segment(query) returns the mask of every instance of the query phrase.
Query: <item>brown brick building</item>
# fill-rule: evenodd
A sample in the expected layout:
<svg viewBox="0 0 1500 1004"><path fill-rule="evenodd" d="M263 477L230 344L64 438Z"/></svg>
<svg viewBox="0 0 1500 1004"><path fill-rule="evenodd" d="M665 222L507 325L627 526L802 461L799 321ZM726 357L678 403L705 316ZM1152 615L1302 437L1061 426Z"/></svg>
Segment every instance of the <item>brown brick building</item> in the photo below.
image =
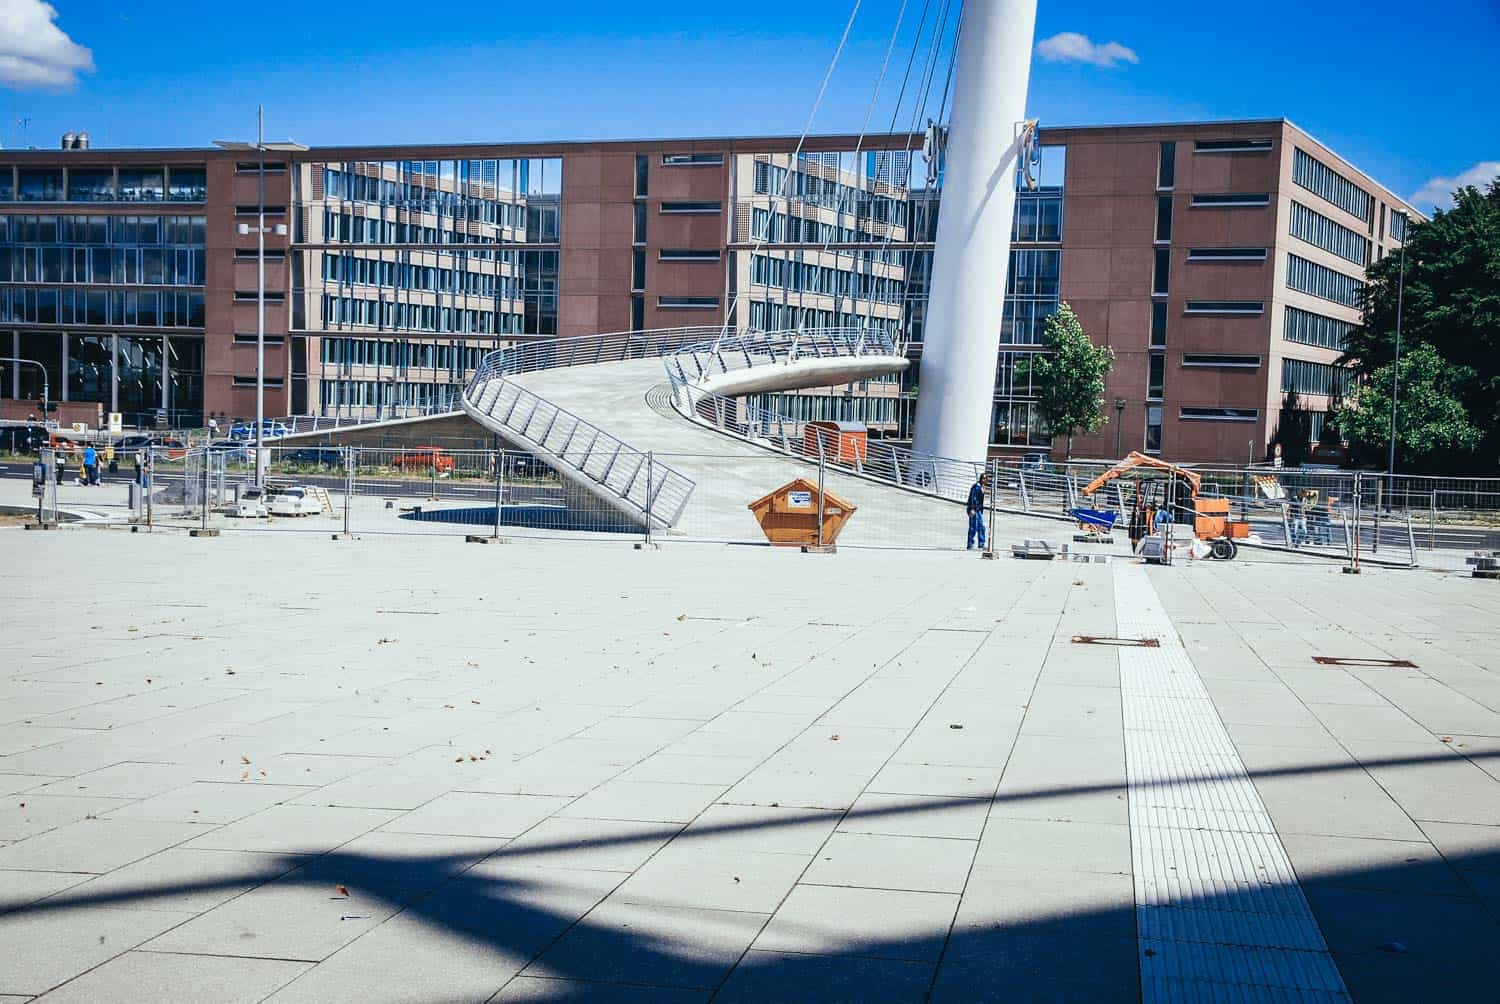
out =
<svg viewBox="0 0 1500 1004"><path fill-rule="evenodd" d="M908 339L916 364L904 381L782 396L769 403L797 417L861 419L890 435L907 435L919 368L937 194L913 136L811 137L795 160L796 137L530 144L326 148L265 154L266 224L289 232L267 236L267 413L389 416L449 407L484 350L519 339L723 322L757 326L875 325ZM1343 333L1359 319L1358 296L1367 263L1391 251L1407 205L1286 121L1047 129L1039 188L1020 193L991 440L1002 453L1051 445L1033 410L1029 366L1045 318L1060 300L1072 304L1092 337L1117 351L1107 393L1110 426L1075 443L1075 455L1104 456L1143 446L1179 459L1236 461L1263 452L1285 393L1294 389L1318 422L1344 377L1333 365ZM0 152L0 352L44 363L55 399L98 403L139 423L248 419L255 413L256 235L258 159L240 150L69 150ZM38 369L0 363L0 398L39 396Z"/></svg>

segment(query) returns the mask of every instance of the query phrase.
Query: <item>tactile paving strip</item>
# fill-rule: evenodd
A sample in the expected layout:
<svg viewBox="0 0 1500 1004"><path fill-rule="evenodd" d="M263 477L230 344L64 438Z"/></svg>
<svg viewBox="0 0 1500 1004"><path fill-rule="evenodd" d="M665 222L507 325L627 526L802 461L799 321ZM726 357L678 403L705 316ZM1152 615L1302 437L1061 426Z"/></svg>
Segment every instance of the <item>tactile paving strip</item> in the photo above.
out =
<svg viewBox="0 0 1500 1004"><path fill-rule="evenodd" d="M1159 640L1159 647L1123 647L1119 651L1142 997L1145 1002L1349 1002L1349 997L1273 825L1197 673L1141 565L1120 562L1113 565L1118 635Z"/></svg>

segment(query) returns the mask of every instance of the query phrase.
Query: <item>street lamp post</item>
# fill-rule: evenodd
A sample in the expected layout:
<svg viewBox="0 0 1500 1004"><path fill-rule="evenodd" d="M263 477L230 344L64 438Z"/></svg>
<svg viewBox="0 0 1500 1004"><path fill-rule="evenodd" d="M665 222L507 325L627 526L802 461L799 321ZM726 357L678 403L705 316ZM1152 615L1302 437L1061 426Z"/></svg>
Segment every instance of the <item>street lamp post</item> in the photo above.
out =
<svg viewBox="0 0 1500 1004"><path fill-rule="evenodd" d="M257 154L257 225L239 224L236 231L242 236L254 232L257 236L257 328L256 351L255 484L263 488L265 475L264 435L265 419L264 393L265 303L265 235L269 232L281 236L287 235L288 229L285 224L277 224L268 230L265 219L265 154L267 150L286 152L305 151L308 147L291 141L267 143L264 138L264 106L257 106L257 140L254 144L235 141L215 141L216 145L227 150L245 151L254 150Z"/></svg>
<svg viewBox="0 0 1500 1004"><path fill-rule="evenodd" d="M50 396L49 376L44 364L35 360L18 357L0 357L0 362L10 362L37 366L42 372L43 393L42 398L42 421L45 426L47 420L48 404Z"/></svg>
<svg viewBox="0 0 1500 1004"><path fill-rule="evenodd" d="M1124 397L1118 397L1114 399L1114 406L1117 413L1117 455L1122 453L1122 442L1123 412L1126 406L1127 402Z"/></svg>
<svg viewBox="0 0 1500 1004"><path fill-rule="evenodd" d="M1405 213L1398 213L1402 220L1402 241L1398 283L1398 298L1395 331L1395 349L1393 367L1393 378L1389 441L1388 474L1394 476L1395 469L1397 404L1399 388L1399 368L1401 344L1405 262L1409 220Z"/></svg>

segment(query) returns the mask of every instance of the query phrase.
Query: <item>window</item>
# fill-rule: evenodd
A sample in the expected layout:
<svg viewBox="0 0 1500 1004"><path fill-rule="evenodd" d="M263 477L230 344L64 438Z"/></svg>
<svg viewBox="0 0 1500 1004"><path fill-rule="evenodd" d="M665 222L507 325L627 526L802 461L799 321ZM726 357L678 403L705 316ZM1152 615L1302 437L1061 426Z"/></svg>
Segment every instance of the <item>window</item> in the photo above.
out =
<svg viewBox="0 0 1500 1004"><path fill-rule="evenodd" d="M1161 353L1150 353L1149 360L1147 399L1153 401L1160 401L1164 395L1165 361L1165 355Z"/></svg>
<svg viewBox="0 0 1500 1004"><path fill-rule="evenodd" d="M637 295L631 296L631 312L630 327L632 331L639 331L644 329L644 311L645 301L643 296Z"/></svg>
<svg viewBox="0 0 1500 1004"><path fill-rule="evenodd" d="M1172 141L1160 142L1157 187L1162 190L1173 189L1175 182L1175 157L1176 143Z"/></svg>
<svg viewBox="0 0 1500 1004"><path fill-rule="evenodd" d="M1264 306L1263 301L1186 301L1185 312L1189 314L1263 314Z"/></svg>
<svg viewBox="0 0 1500 1004"><path fill-rule="evenodd" d="M262 209L257 205L236 205L234 211L236 216L258 216ZM266 216L277 216L286 215L286 205L272 205L268 204L263 207Z"/></svg>
<svg viewBox="0 0 1500 1004"><path fill-rule="evenodd" d="M168 199L172 201L184 201L201 202L206 200L206 172L204 168L196 167L169 167Z"/></svg>
<svg viewBox="0 0 1500 1004"><path fill-rule="evenodd" d="M1257 421L1260 413L1258 409L1247 409L1204 407L1180 407L1179 412L1179 419L1187 420L1250 422Z"/></svg>
<svg viewBox="0 0 1500 1004"><path fill-rule="evenodd" d="M1157 301L1152 303L1152 314L1150 334L1150 348L1161 348L1166 346L1168 304L1164 301Z"/></svg>
<svg viewBox="0 0 1500 1004"><path fill-rule="evenodd" d="M1406 214L1392 207L1390 214L1389 232L1392 240L1405 241L1409 220Z"/></svg>
<svg viewBox="0 0 1500 1004"><path fill-rule="evenodd" d="M234 248L234 259L239 260L247 260L254 261L258 260L259 253L257 248L238 248ZM284 260L286 253L285 249L275 249L267 248L264 253L267 262Z"/></svg>
<svg viewBox="0 0 1500 1004"><path fill-rule="evenodd" d="M63 173L62 169L28 169L24 168L19 170L18 196L20 201L60 202L64 200Z"/></svg>
<svg viewBox="0 0 1500 1004"><path fill-rule="evenodd" d="M723 153L675 153L662 155L662 165L666 167L687 166L710 166L723 164Z"/></svg>
<svg viewBox="0 0 1500 1004"><path fill-rule="evenodd" d="M234 344L253 346L257 344L257 334L236 332L233 337ZM284 342L284 336L280 334L268 334L264 335L264 344L268 347L280 347Z"/></svg>
<svg viewBox="0 0 1500 1004"><path fill-rule="evenodd" d="M721 251L717 249L661 249L659 253L659 261L682 262L716 262L721 260Z"/></svg>
<svg viewBox="0 0 1500 1004"><path fill-rule="evenodd" d="M1226 248L1194 248L1189 251L1188 260L1192 262L1217 261L1237 261L1264 262L1267 257L1267 249L1263 248L1243 247L1230 247Z"/></svg>
<svg viewBox="0 0 1500 1004"><path fill-rule="evenodd" d="M249 302L254 303L258 302L258 291L251 290L249 291L236 291L233 298L237 302ZM268 304L284 302L285 293L281 291L271 291L267 290L264 295L265 302Z"/></svg>
<svg viewBox="0 0 1500 1004"><path fill-rule="evenodd" d="M1359 266L1366 265L1370 244L1364 236L1293 200L1291 207L1289 231L1291 235L1332 253Z"/></svg>
<svg viewBox="0 0 1500 1004"><path fill-rule="evenodd" d="M1359 325L1353 323L1323 316L1294 307L1285 307L1283 338L1288 341L1343 351L1346 346L1347 335Z"/></svg>
<svg viewBox="0 0 1500 1004"><path fill-rule="evenodd" d="M1261 365L1262 357L1258 355L1198 354L1184 354L1182 361L1183 367L1210 368L1233 368L1256 369Z"/></svg>
<svg viewBox="0 0 1500 1004"><path fill-rule="evenodd" d="M1155 239L1158 243L1171 241L1172 227L1173 197L1169 195L1158 197L1157 206Z"/></svg>
<svg viewBox="0 0 1500 1004"><path fill-rule="evenodd" d="M710 309L719 307L720 299L716 296L663 296L658 298L658 307L662 309Z"/></svg>
<svg viewBox="0 0 1500 1004"><path fill-rule="evenodd" d="M717 201L702 201L700 202L664 202L660 204L660 213L665 214L717 214L722 212L722 204Z"/></svg>
<svg viewBox="0 0 1500 1004"><path fill-rule="evenodd" d="M163 168L131 168L121 167L119 171L118 188L118 197L120 202L153 201L162 201L165 195L164 172Z"/></svg>
<svg viewBox="0 0 1500 1004"><path fill-rule="evenodd" d="M1329 396L1340 396L1347 390L1351 379L1351 371L1340 366L1284 357L1282 369L1281 392L1286 393L1311 394Z"/></svg>
<svg viewBox="0 0 1500 1004"><path fill-rule="evenodd" d="M635 250L632 254L632 291L643 291L646 287L646 253L642 250Z"/></svg>
<svg viewBox="0 0 1500 1004"><path fill-rule="evenodd" d="M1333 205L1368 223L1371 217L1371 196L1359 187L1299 148L1294 151L1293 179L1294 183L1318 195Z"/></svg>
<svg viewBox="0 0 1500 1004"><path fill-rule="evenodd" d="M247 376L235 375L233 379L233 386L239 388L253 388L258 384L255 376ZM279 389L283 387L284 378L278 377L265 376L263 380L264 387L271 389Z"/></svg>
<svg viewBox="0 0 1500 1004"><path fill-rule="evenodd" d="M236 173L247 173L254 174L259 172L260 166L259 161L241 161L236 163ZM285 173L287 166L285 162L267 161L264 165L265 174L278 174Z"/></svg>
<svg viewBox="0 0 1500 1004"><path fill-rule="evenodd" d="M94 169L73 167L68 170L68 200L76 202L111 202L115 200L115 187L114 172L112 168Z"/></svg>
<svg viewBox="0 0 1500 1004"><path fill-rule="evenodd" d="M1264 207L1270 204L1270 193L1199 193L1192 195L1190 205L1195 208L1206 207Z"/></svg>
<svg viewBox="0 0 1500 1004"><path fill-rule="evenodd" d="M1361 306L1365 284L1359 280L1295 255L1288 255L1287 284L1289 288L1350 307L1357 308Z"/></svg>
<svg viewBox="0 0 1500 1004"><path fill-rule="evenodd" d="M1270 151L1273 147L1273 140L1268 138L1254 138L1250 139L1228 139L1195 141L1194 152L1198 154L1228 154Z"/></svg>
<svg viewBox="0 0 1500 1004"><path fill-rule="evenodd" d="M1147 453L1160 453L1162 448L1162 421L1163 409L1159 404L1146 407L1146 426L1145 445Z"/></svg>
<svg viewBox="0 0 1500 1004"><path fill-rule="evenodd" d="M635 156L634 197L643 198L648 194L649 156L641 154Z"/></svg>
<svg viewBox="0 0 1500 1004"><path fill-rule="evenodd" d="M645 203L635 203L634 208L633 233L633 243L638 245L646 243L647 225L647 207Z"/></svg>
<svg viewBox="0 0 1500 1004"><path fill-rule="evenodd" d="M1155 252L1152 289L1153 295L1167 295L1169 291L1170 253L1169 248L1158 248Z"/></svg>

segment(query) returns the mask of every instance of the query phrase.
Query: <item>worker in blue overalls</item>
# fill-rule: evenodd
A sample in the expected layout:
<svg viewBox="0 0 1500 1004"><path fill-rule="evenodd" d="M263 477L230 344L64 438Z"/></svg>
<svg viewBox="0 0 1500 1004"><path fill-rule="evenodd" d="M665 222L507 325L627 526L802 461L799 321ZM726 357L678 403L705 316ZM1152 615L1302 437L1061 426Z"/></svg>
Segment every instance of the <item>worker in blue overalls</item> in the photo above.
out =
<svg viewBox="0 0 1500 1004"><path fill-rule="evenodd" d="M969 491L966 507L968 518L967 549L974 549L976 537L982 550L986 545L986 530L984 522L985 489L987 485L987 474L981 474Z"/></svg>

